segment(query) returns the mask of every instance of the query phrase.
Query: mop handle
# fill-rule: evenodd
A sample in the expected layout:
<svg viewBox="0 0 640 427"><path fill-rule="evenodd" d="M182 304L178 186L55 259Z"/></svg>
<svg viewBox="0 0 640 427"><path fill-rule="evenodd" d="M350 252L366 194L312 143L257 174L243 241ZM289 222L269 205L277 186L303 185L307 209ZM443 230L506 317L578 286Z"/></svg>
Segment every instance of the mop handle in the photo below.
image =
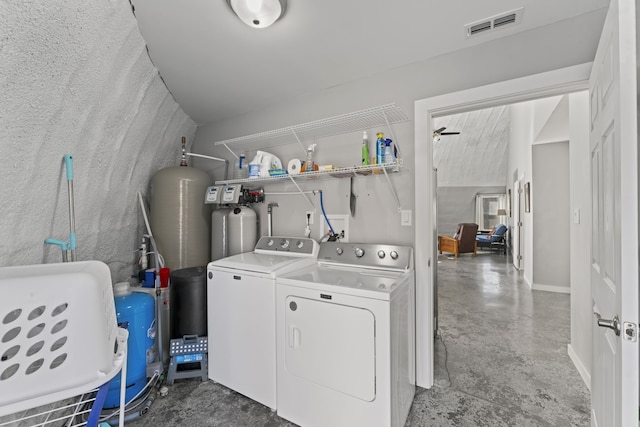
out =
<svg viewBox="0 0 640 427"><path fill-rule="evenodd" d="M72 261L76 261L77 259L75 251L76 249L75 218L74 207L73 182L73 157L67 153L64 158L66 169L66 174L68 183L69 201L70 232L69 237L69 248L71 252Z"/></svg>
<svg viewBox="0 0 640 427"><path fill-rule="evenodd" d="M66 169L67 180L72 181L73 179L73 159L71 155L67 154L68 155L64 155L64 158Z"/></svg>
<svg viewBox="0 0 640 427"><path fill-rule="evenodd" d="M64 262L68 262L68 253L67 255L68 248L68 244L65 242L55 239L51 238L47 238L44 242L46 244L52 245L56 245L60 247L62 252L62 261Z"/></svg>

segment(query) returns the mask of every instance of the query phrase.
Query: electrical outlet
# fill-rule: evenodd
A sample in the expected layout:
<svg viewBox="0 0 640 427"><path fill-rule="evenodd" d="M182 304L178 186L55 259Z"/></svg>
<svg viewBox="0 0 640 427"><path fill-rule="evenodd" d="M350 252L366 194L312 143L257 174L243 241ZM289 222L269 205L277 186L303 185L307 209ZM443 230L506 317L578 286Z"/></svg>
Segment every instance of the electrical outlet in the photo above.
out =
<svg viewBox="0 0 640 427"><path fill-rule="evenodd" d="M314 221L315 211L306 211L306 213L305 222L307 217L309 218L309 225L313 225L314 223Z"/></svg>

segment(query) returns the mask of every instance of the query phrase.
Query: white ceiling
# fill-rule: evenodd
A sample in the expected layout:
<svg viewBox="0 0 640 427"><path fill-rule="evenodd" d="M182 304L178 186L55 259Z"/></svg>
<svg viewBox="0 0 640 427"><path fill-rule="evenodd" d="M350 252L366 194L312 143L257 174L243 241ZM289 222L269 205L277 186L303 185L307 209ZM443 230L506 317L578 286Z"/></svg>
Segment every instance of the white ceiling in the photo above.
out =
<svg viewBox="0 0 640 427"><path fill-rule="evenodd" d="M143 36L146 40L151 57L172 94L188 115L200 124L216 122L252 111L257 111L298 96L311 94L391 69L422 61L449 52L578 16L608 6L608 0L469 0L447 1L405 0L398 1L364 0L288 0L286 14L270 28L260 30L248 27L235 16L224 0L131 0ZM466 39L464 25L520 8L524 7L522 22Z"/></svg>

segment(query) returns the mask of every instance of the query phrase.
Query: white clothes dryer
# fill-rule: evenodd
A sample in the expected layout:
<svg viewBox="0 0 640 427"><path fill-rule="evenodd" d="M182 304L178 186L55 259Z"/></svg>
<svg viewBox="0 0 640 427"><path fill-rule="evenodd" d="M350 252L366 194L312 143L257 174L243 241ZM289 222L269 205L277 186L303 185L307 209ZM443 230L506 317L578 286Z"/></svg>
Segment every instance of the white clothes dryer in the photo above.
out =
<svg viewBox="0 0 640 427"><path fill-rule="evenodd" d="M207 280L208 373L209 378L275 410L276 406L276 393L275 280L278 275L316 262L319 245L312 239L292 237L261 237L253 252L242 253L208 263Z"/></svg>
<svg viewBox="0 0 640 427"><path fill-rule="evenodd" d="M412 248L401 246L328 242L321 243L317 264L277 277L277 385L278 415L303 427L325 426L402 427L406 421L415 393L415 285Z"/></svg>

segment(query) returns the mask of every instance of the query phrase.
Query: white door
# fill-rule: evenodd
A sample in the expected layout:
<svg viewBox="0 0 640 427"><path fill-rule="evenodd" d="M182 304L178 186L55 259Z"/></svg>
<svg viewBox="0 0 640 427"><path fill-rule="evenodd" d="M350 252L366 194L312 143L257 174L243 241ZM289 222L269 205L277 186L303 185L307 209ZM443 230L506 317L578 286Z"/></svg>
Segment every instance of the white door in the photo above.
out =
<svg viewBox="0 0 640 427"><path fill-rule="evenodd" d="M630 0L612 0L606 20L590 78L591 130L591 178L592 200L591 284L594 312L592 384L592 426L638 426L639 381L637 329L638 317L638 211L637 139L635 1Z"/></svg>
<svg viewBox="0 0 640 427"><path fill-rule="evenodd" d="M521 189L520 180L514 182L513 189L513 203L512 207L513 223L511 233L511 237L512 241L511 245L512 251L512 261L515 268L520 270L520 255L521 257L520 236L521 226L520 215Z"/></svg>

